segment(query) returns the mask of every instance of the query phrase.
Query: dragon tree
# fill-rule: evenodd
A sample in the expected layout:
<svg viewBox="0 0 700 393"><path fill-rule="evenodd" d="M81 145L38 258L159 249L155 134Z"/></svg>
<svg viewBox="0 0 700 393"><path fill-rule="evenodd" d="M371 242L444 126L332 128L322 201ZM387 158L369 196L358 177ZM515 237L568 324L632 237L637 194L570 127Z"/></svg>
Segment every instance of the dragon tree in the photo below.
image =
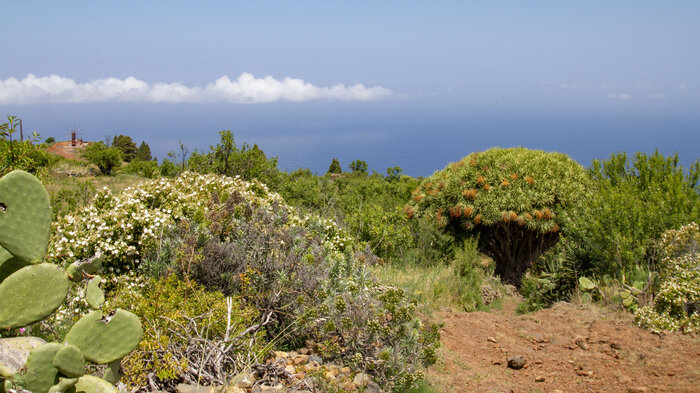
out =
<svg viewBox="0 0 700 393"><path fill-rule="evenodd" d="M478 235L478 247L481 252L493 259L496 265L495 273L506 283L520 287L522 277L534 260L558 242L560 234L587 191L588 177L584 168L566 155L522 148L493 148L486 151L471 154L426 178L413 193L411 203L405 207L407 215L412 218L430 220L459 240Z"/></svg>

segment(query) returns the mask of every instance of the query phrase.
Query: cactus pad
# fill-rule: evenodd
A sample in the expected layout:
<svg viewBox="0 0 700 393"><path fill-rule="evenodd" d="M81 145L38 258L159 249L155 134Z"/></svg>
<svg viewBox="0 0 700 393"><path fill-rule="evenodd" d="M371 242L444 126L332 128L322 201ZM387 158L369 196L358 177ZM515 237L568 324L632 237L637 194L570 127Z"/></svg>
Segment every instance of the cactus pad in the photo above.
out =
<svg viewBox="0 0 700 393"><path fill-rule="evenodd" d="M18 258L15 257L6 250L0 246L0 284L6 278L13 273L23 267L27 265L27 263L23 262Z"/></svg>
<svg viewBox="0 0 700 393"><path fill-rule="evenodd" d="M94 274L98 272L101 268L103 259L102 255L96 255L88 259L77 261L68 266L67 273L71 281L77 282L81 282L84 278L83 273Z"/></svg>
<svg viewBox="0 0 700 393"><path fill-rule="evenodd" d="M70 378L76 378L84 375L85 361L82 352L77 347L70 345L66 345L59 350L53 360L53 366L57 368L62 374Z"/></svg>
<svg viewBox="0 0 700 393"><path fill-rule="evenodd" d="M47 393L52 386L56 385L59 381L59 370L53 366L53 360L56 355L64 346L58 343L49 343L36 348L32 350L27 360L26 367L26 371L23 375L23 383L27 389L35 393Z"/></svg>
<svg viewBox="0 0 700 393"><path fill-rule="evenodd" d="M17 170L9 173L0 179L0 245L20 260L31 263L40 263L45 255L48 242L51 222L51 212L49 206L49 197L42 183L34 176L26 172Z"/></svg>
<svg viewBox="0 0 700 393"><path fill-rule="evenodd" d="M54 264L38 264L24 267L11 275L0 284L0 328L13 328L25 326L43 319L55 311L64 301L68 292L69 282L64 270Z"/></svg>
<svg viewBox="0 0 700 393"><path fill-rule="evenodd" d="M70 330L66 336L65 342L79 348L87 359L93 362L101 364L108 363L123 357L138 345L144 332L137 316L125 310L117 309L116 312L104 315L101 311L95 310L82 317Z"/></svg>
<svg viewBox="0 0 700 393"><path fill-rule="evenodd" d="M107 368L104 373L103 378L106 381L114 385L118 383L121 378L121 358L108 364Z"/></svg>
<svg viewBox="0 0 700 393"><path fill-rule="evenodd" d="M66 378L60 377L59 382L51 387L48 391L48 393L62 393L75 386L79 379L77 378Z"/></svg>
<svg viewBox="0 0 700 393"><path fill-rule="evenodd" d="M113 385L102 379L89 375L85 375L79 379L75 386L69 389L64 393L118 393L118 391Z"/></svg>
<svg viewBox="0 0 700 393"><path fill-rule="evenodd" d="M86 300L89 306L94 309L100 309L105 301L105 297L103 292L101 288L101 284L103 279L98 275L89 280L86 291Z"/></svg>

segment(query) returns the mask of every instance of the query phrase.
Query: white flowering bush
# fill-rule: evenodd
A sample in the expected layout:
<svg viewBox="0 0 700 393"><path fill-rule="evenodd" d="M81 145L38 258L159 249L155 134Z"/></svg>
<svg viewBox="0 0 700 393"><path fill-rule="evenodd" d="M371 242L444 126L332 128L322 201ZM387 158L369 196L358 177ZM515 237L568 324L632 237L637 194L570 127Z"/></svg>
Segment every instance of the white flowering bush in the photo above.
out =
<svg viewBox="0 0 700 393"><path fill-rule="evenodd" d="M235 192L256 208L271 209L273 201L278 208L289 210L278 195L269 191L265 185L255 181L249 182L211 174L203 175L186 172L176 179L160 179L145 182L135 187L128 188L118 195L114 195L106 188L98 192L93 203L73 214L65 216L55 222L49 246L48 258L63 264L102 253L105 259L105 266L117 275L139 264L143 256L155 247L165 228L184 218L200 222L204 220L207 204L214 192L225 198Z"/></svg>
<svg viewBox="0 0 700 393"><path fill-rule="evenodd" d="M639 324L657 332L662 331L681 331L685 333L700 333L700 224L692 223L682 227L678 230L668 230L662 236L661 245L664 256L658 266L660 283L652 306L643 307L636 312L635 319Z"/></svg>

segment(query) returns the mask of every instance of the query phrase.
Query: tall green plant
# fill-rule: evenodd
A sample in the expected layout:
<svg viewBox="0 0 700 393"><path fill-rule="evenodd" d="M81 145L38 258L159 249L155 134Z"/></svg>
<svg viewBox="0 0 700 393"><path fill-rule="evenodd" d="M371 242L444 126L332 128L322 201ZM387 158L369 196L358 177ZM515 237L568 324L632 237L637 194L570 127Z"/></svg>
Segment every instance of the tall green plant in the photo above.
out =
<svg viewBox="0 0 700 393"><path fill-rule="evenodd" d="M700 198L698 184L700 173L700 160L687 169L680 166L677 155L665 157L657 151L651 155L638 153L631 159L624 153L613 154L608 160L601 161L595 160L589 172L594 181L594 192L590 194L583 214L577 217L570 229L567 243L570 256L580 269L601 275L607 274L613 277L619 277L624 274L628 275L640 269L653 270L659 259L656 245L663 232L700 219Z"/></svg>
<svg viewBox="0 0 700 393"><path fill-rule="evenodd" d="M406 210L409 216L432 221L458 239L479 235L479 250L493 259L496 264L496 273L506 282L519 287L522 276L536 258L558 242L560 232L569 222L587 191L588 177L584 169L564 154L517 148L506 149L494 148L483 152L473 153L437 172L423 181L413 194L413 200Z"/></svg>
<svg viewBox="0 0 700 393"><path fill-rule="evenodd" d="M63 392L73 389L90 393L117 393L112 383L118 382L118 363L109 368L104 380L85 374L86 361L101 364L117 362L137 346L143 333L139 318L127 311L119 309L104 314L100 309L105 301L100 287L102 280L96 273L100 265L100 258L70 265L67 271L56 265L42 262L46 251L51 223L48 194L37 178L24 171L13 171L0 179L0 314L0 327L5 335L46 318L54 312L65 300L71 281L87 283L87 302L94 310L80 319L69 331L63 343L45 343L38 338L16 337L0 339L0 387L17 385L36 393Z"/></svg>
<svg viewBox="0 0 700 393"><path fill-rule="evenodd" d="M7 122L0 123L0 177L14 170L24 170L37 175L41 176L45 174L45 169L48 164L48 156L37 144L39 136L35 131L29 138L24 140L16 138L17 128L19 124L18 116L8 115Z"/></svg>

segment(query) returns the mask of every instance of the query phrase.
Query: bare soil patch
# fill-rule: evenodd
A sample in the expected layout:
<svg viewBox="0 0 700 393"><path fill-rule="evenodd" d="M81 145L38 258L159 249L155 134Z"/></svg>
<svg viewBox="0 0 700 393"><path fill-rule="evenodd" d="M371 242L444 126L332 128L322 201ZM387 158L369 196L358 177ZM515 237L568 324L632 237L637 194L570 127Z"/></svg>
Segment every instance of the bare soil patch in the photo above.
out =
<svg viewBox="0 0 700 393"><path fill-rule="evenodd" d="M514 311L517 299L507 298L502 310L491 312L440 312L435 315L445 323L442 331L442 360L428 371L428 378L438 390L445 392L677 392L700 392L700 339L675 333L658 335L635 326L630 316L624 316L587 306L559 303L551 308L526 315L516 315ZM522 355L526 360L526 365L518 370L509 368L507 358Z"/></svg>

